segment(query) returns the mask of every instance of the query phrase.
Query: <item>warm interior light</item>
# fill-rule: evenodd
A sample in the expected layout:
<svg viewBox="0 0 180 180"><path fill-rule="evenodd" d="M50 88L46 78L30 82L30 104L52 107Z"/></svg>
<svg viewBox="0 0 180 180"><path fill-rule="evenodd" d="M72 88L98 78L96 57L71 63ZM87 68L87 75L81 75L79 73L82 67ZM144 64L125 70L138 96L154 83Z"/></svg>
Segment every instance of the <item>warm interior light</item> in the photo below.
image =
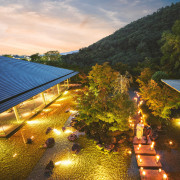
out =
<svg viewBox="0 0 180 180"><path fill-rule="evenodd" d="M59 130L55 129L52 130L58 135L62 134L61 133Z"/></svg>
<svg viewBox="0 0 180 180"><path fill-rule="evenodd" d="M140 159L140 155L138 155L138 159Z"/></svg>
<svg viewBox="0 0 180 180"><path fill-rule="evenodd" d="M140 167L141 172L143 169L143 167Z"/></svg>
<svg viewBox="0 0 180 180"><path fill-rule="evenodd" d="M69 160L65 160L63 161L59 161L55 163L55 165L59 165L60 164L64 165L68 165L72 163L73 162Z"/></svg>
<svg viewBox="0 0 180 180"><path fill-rule="evenodd" d="M31 113L29 112L21 114L25 117L29 116Z"/></svg>
<svg viewBox="0 0 180 180"><path fill-rule="evenodd" d="M139 159L139 162L142 163L142 159Z"/></svg>
<svg viewBox="0 0 180 180"><path fill-rule="evenodd" d="M141 144L139 144L139 148L141 148Z"/></svg>
<svg viewBox="0 0 180 180"><path fill-rule="evenodd" d="M64 94L65 95L69 92L67 91L65 91Z"/></svg>
<svg viewBox="0 0 180 180"><path fill-rule="evenodd" d="M142 173L144 177L146 174L146 172L144 171Z"/></svg>
<svg viewBox="0 0 180 180"><path fill-rule="evenodd" d="M160 167L159 170L160 173L162 171Z"/></svg>
<svg viewBox="0 0 180 180"><path fill-rule="evenodd" d="M172 145L174 143L171 141L169 141L169 144Z"/></svg>

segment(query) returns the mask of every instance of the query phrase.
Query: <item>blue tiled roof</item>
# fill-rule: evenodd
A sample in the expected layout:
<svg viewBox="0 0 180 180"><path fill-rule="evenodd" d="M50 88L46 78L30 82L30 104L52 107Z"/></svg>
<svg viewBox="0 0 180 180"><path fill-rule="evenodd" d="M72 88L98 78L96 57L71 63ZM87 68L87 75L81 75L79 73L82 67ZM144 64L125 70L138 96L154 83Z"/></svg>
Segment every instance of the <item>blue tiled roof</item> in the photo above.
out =
<svg viewBox="0 0 180 180"><path fill-rule="evenodd" d="M0 113L24 101L45 90L79 73L71 70L45 65L22 60L16 59L0 56Z"/></svg>

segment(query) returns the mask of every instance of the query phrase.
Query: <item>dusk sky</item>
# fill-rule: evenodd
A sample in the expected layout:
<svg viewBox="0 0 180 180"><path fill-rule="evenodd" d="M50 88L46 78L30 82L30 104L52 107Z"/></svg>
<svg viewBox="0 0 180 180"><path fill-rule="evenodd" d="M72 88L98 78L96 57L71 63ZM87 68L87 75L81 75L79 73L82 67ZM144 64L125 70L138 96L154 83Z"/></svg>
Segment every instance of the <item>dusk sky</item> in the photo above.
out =
<svg viewBox="0 0 180 180"><path fill-rule="evenodd" d="M66 52L80 49L80 48L89 46L90 44L94 43L102 38L111 34L115 31L128 24L129 23L154 12L158 9L180 1L176 0L0 0L0 54L9 54L30 55L34 53L44 53L50 50L57 50L60 52Z"/></svg>

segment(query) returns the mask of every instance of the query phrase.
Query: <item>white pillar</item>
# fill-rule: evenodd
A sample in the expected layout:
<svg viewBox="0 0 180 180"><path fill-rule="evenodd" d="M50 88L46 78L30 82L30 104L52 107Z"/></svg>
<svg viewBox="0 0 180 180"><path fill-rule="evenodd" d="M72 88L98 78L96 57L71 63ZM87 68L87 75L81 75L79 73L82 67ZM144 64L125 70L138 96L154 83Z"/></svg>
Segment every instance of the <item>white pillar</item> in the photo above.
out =
<svg viewBox="0 0 180 180"><path fill-rule="evenodd" d="M69 90L69 79L67 79L67 86Z"/></svg>
<svg viewBox="0 0 180 180"><path fill-rule="evenodd" d="M46 100L45 99L44 92L41 92L42 97L45 105L46 105Z"/></svg>
<svg viewBox="0 0 180 180"><path fill-rule="evenodd" d="M14 106L13 109L17 122L19 122L20 119L18 111L16 106Z"/></svg>
<svg viewBox="0 0 180 180"><path fill-rule="evenodd" d="M61 94L60 85L61 84L57 84L58 94L59 96Z"/></svg>

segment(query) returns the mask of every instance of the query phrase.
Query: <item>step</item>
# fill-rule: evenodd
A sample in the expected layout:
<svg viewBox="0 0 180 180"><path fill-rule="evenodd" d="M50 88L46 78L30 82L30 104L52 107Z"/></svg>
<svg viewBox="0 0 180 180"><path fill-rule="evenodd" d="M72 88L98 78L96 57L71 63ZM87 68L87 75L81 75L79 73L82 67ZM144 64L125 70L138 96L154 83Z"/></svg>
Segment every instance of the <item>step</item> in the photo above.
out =
<svg viewBox="0 0 180 180"><path fill-rule="evenodd" d="M156 156L152 156L140 155L140 159L142 159L142 161L141 163L138 159L138 157L136 154L136 156L138 167L149 168L162 168L162 166L160 161L159 160L157 164L156 160Z"/></svg>
<svg viewBox="0 0 180 180"><path fill-rule="evenodd" d="M133 144L146 144L145 136L142 137L142 139L139 139L135 136L133 140ZM150 137L147 144L151 144L151 140Z"/></svg>
<svg viewBox="0 0 180 180"><path fill-rule="evenodd" d="M142 155L156 155L156 152L154 148L153 147L152 151L150 145L141 145L141 149L140 147L139 150L138 149L139 146L138 145L134 145L134 150L136 155L139 155L137 154Z"/></svg>
<svg viewBox="0 0 180 180"><path fill-rule="evenodd" d="M143 169L144 170L139 170L141 178L141 180L162 180L163 178L163 175L166 174L164 170L160 170L162 171L160 173L159 170L155 170ZM145 175L143 175L143 171L145 171ZM167 177L166 180L168 179ZM165 180L165 177L164 179Z"/></svg>

